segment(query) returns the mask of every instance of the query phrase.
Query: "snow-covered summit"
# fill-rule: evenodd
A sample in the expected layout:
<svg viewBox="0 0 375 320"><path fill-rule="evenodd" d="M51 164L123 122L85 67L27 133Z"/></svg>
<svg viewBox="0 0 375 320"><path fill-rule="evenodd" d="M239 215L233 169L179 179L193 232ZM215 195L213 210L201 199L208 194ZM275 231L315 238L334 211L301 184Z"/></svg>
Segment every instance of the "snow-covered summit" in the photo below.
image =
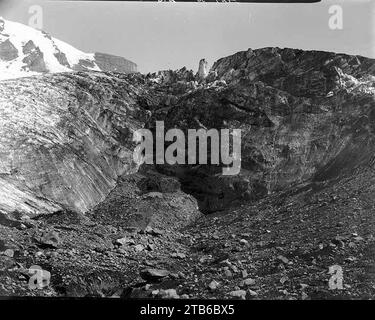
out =
<svg viewBox="0 0 375 320"><path fill-rule="evenodd" d="M22 77L48 72L52 73L85 70L128 72L136 72L137 68L136 64L123 58L106 54L90 53L85 53L62 41L52 37L43 31L38 30L20 23L8 21L0 17L0 80Z"/></svg>

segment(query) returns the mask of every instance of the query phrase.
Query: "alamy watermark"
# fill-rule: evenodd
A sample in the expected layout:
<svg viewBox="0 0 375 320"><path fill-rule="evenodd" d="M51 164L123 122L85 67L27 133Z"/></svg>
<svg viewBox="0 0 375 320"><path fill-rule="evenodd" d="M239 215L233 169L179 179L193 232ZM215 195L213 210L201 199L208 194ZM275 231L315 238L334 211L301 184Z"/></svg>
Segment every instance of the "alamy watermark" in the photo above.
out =
<svg viewBox="0 0 375 320"><path fill-rule="evenodd" d="M28 286L29 284L29 289L33 290L36 289L42 289L49 286L50 282L51 276L50 272L42 269L39 265L34 265L29 268L28 272L30 276Z"/></svg>
<svg viewBox="0 0 375 320"><path fill-rule="evenodd" d="M172 165L177 164L188 164L192 165L199 164L204 164L223 165L222 171L223 175L235 175L239 173L241 168L241 129L208 129L187 129L187 139L183 130L175 128L170 129L165 133L163 121L156 121L155 139L153 132L148 129L140 129L134 132L133 136L133 140L138 144L134 151L133 156L134 161L139 164L145 163L148 164L168 164ZM171 142L166 149L165 142Z"/></svg>
<svg viewBox="0 0 375 320"><path fill-rule="evenodd" d="M30 16L28 22L28 24L29 26L39 30L43 29L43 8L39 5L32 5L31 7L30 5L28 12Z"/></svg>
<svg viewBox="0 0 375 320"><path fill-rule="evenodd" d="M338 5L333 5L331 6L330 6L328 11L330 15L330 17L328 21L328 25L331 30L342 30L343 28L343 10L342 6Z"/></svg>
<svg viewBox="0 0 375 320"><path fill-rule="evenodd" d="M342 290L343 288L343 270L341 266L337 265L334 265L329 267L329 273L331 276L329 280L328 285L330 290Z"/></svg>

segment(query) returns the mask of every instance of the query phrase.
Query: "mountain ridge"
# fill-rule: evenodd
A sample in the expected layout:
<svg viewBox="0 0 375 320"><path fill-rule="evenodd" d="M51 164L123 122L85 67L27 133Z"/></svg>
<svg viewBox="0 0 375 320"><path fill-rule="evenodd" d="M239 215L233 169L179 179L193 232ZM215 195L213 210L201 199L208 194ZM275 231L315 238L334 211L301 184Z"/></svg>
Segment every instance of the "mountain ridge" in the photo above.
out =
<svg viewBox="0 0 375 320"><path fill-rule="evenodd" d="M46 73L70 72L75 71L113 71L127 73L137 72L137 65L133 62L122 57L112 55L105 53L85 53L62 41L51 36L47 33L43 31L37 30L23 24L6 20L0 17L0 80L22 77Z"/></svg>

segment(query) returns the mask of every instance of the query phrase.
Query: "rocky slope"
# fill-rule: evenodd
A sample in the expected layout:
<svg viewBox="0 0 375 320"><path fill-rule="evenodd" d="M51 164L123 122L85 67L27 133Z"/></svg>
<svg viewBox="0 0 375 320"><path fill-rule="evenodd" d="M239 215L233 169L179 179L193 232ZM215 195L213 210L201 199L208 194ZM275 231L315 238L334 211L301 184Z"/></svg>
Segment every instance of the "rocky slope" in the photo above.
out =
<svg viewBox="0 0 375 320"><path fill-rule="evenodd" d="M137 72L137 68L136 64L124 58L102 53L85 53L60 40L54 38L43 31L36 30L32 28L19 23L5 20L0 17L0 80L7 79L16 78L44 73L50 73L91 70L102 71L111 71L127 73Z"/></svg>
<svg viewBox="0 0 375 320"><path fill-rule="evenodd" d="M0 295L60 296L84 296L128 298L191 298L254 299L373 299L375 295L374 256L374 170L370 169L335 183L321 184L309 184L270 195L257 202L244 204L240 207L203 217L188 227L175 229L125 227L122 223L124 216L105 210L96 213L93 219L81 219L68 214L61 214L22 221L22 225L15 227L0 225L0 249L3 253L0 262ZM38 265L51 273L51 284L43 289L30 289L28 285L30 277L28 269L32 265ZM169 206L172 190L160 190L159 196L148 195L148 205L153 208L154 216L163 216L165 208ZM328 285L330 277L329 266L338 265L343 269L343 290L330 290ZM117 190L127 190L124 201L124 193L113 193L110 200L120 204L129 202L132 185L128 182ZM135 187L135 194L144 192Z"/></svg>
<svg viewBox="0 0 375 320"><path fill-rule="evenodd" d="M362 57L323 52L273 48L246 51L221 59L203 76L184 69L146 75L91 72L66 73L0 82L1 140L0 210L1 294L75 296L91 295L129 297L282 299L363 298L374 297L374 170L375 61ZM137 168L131 161L133 130L144 126L154 130L155 120L164 120L167 128L242 128L242 169L237 176L221 176L221 165L180 166L150 165ZM28 289L28 267L34 263L51 272L51 285L41 290ZM331 291L328 287L328 268L336 263L344 269L344 285L343 290ZM212 214L203 216L200 211Z"/></svg>

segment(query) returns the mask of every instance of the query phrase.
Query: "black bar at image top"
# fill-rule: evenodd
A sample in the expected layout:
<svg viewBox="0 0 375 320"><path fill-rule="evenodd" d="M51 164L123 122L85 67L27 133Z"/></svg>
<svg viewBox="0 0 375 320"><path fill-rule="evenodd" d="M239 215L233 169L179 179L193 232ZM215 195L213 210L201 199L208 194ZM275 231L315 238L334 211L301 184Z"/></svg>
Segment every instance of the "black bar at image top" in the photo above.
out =
<svg viewBox="0 0 375 320"><path fill-rule="evenodd" d="M294 3L298 4L299 3L317 3L322 1L320 0L51 0L54 1L91 1L89 2L95 1L99 1L103 2L107 1L112 2L177 2L197 2L218 3L272 3L286 3L290 4Z"/></svg>

